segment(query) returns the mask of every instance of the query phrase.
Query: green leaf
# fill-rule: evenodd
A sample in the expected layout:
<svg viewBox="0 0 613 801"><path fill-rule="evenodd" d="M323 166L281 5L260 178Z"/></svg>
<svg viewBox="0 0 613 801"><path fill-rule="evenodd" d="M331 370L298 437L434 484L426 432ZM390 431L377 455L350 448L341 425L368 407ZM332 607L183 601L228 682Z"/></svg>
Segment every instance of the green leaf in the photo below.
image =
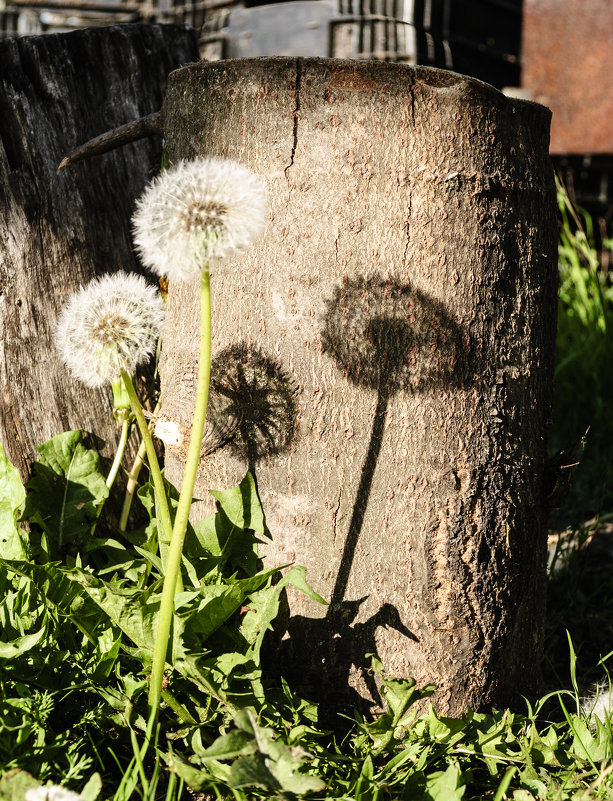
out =
<svg viewBox="0 0 613 801"><path fill-rule="evenodd" d="M138 488L137 495L148 515L149 520L144 529L144 541L138 543L148 550L153 552L157 551L158 535L158 522L156 516L155 489L153 482L151 478ZM171 519L174 520L179 494L178 490L168 481L164 478L164 483ZM188 526L188 533L192 527Z"/></svg>
<svg viewBox="0 0 613 801"><path fill-rule="evenodd" d="M252 475L248 472L239 485L228 490L216 491L211 490L210 494L218 501L220 507L233 526L240 529L250 529L262 536L270 537L265 521L264 515Z"/></svg>
<svg viewBox="0 0 613 801"><path fill-rule="evenodd" d="M252 741L258 752L238 757L232 765L229 784L235 788L256 786L275 792L279 790L297 795L323 791L326 786L320 777L309 775L303 771L312 757L308 752L301 748L287 745L270 730L259 725L253 713L248 710L243 710L235 716L235 722L241 731Z"/></svg>
<svg viewBox="0 0 613 801"><path fill-rule="evenodd" d="M560 768L560 764L556 756L556 751L558 747L558 738L553 726L546 735L542 736L539 733L535 724L533 723L530 728L527 739L529 744L529 757L532 762L537 765L552 765Z"/></svg>
<svg viewBox="0 0 613 801"><path fill-rule="evenodd" d="M280 597L283 587L276 584L265 588L251 594L248 601L248 610L242 619L241 632L251 647L251 653L259 657L262 644L266 631L270 629L272 624L278 613Z"/></svg>
<svg viewBox="0 0 613 801"><path fill-rule="evenodd" d="M253 688L259 689L258 684L261 670L248 656L235 652L227 652L205 659L190 654L180 653L175 657L174 666L181 674L200 685L207 693L223 700L229 710L235 712L238 704L243 705L254 700L255 691L252 692L252 699L246 699L244 692L238 697L234 705L231 694L226 690L235 677L234 673L240 673L240 678L250 682Z"/></svg>
<svg viewBox="0 0 613 801"><path fill-rule="evenodd" d="M378 778L381 779L394 776L392 775L408 761L415 763L417 760L417 754L429 748L423 742L419 741L403 747L403 749L390 759L379 774Z"/></svg>
<svg viewBox="0 0 613 801"><path fill-rule="evenodd" d="M233 577L230 580L231 584L241 588L245 595L259 590L264 585L268 584L269 580L278 573L283 568L273 567L259 572L252 576L242 579L237 579Z"/></svg>
<svg viewBox="0 0 613 801"><path fill-rule="evenodd" d="M247 605L249 608L242 621L241 632L251 647L250 652L258 661L265 634L271 627L278 614L281 594L287 585L291 584L312 599L326 605L324 599L312 590L306 581L306 571L304 567L297 566L292 568L275 584L250 594Z"/></svg>
<svg viewBox="0 0 613 801"><path fill-rule="evenodd" d="M384 685L381 691L393 716L396 723L401 719L407 709L416 701L425 696L416 686L416 682L412 679L395 679L386 677L384 680Z"/></svg>
<svg viewBox="0 0 613 801"><path fill-rule="evenodd" d="M122 632L147 653L152 651L155 632L155 624L159 607L159 596L150 597L159 585L159 581L146 590L133 589L124 590L106 583L80 568L65 568L53 563L38 565L25 562L8 562L0 560L10 571L30 579L44 598L47 605L55 608L64 616L70 619L89 641L94 681L104 681L111 671L118 657Z"/></svg>
<svg viewBox="0 0 613 801"><path fill-rule="evenodd" d="M275 792L281 789L279 784L267 766L261 754L254 754L250 756L240 757L234 761L231 767L229 785L236 789L243 787L260 787Z"/></svg>
<svg viewBox="0 0 613 801"><path fill-rule="evenodd" d="M601 725L596 729L595 736L590 730L586 723L581 717L573 715L572 720L573 740L569 750L570 754L574 755L577 759L582 761L586 760L593 764L597 764L606 759L611 757L611 740L610 729Z"/></svg>
<svg viewBox="0 0 613 801"><path fill-rule="evenodd" d="M526 789L517 789L519 790L514 790L513 795L513 801L535 801L535 796Z"/></svg>
<svg viewBox="0 0 613 801"><path fill-rule="evenodd" d="M548 790L547 784L537 777L537 775L533 769L527 769L520 775L521 783L525 789L527 787L527 791L532 791L533 797L542 798L546 798ZM516 793L519 791L515 791L514 796L514 800Z"/></svg>
<svg viewBox="0 0 613 801"><path fill-rule="evenodd" d="M518 757L516 736L513 730L513 724L516 716L509 709L502 712L494 710L492 714L480 713L472 713L472 723L476 731L477 741L474 746L475 752L482 758L492 776L498 775L500 762L507 763L511 748L515 749L512 754Z"/></svg>
<svg viewBox="0 0 613 801"><path fill-rule="evenodd" d="M220 536L220 531L217 527L216 523L218 519L218 514L213 514L199 521L196 521L193 526L193 532L198 543L204 553L217 557L221 557L223 553L224 542ZM184 551L189 552L190 543L187 535L186 539Z"/></svg>
<svg viewBox="0 0 613 801"><path fill-rule="evenodd" d="M239 485L227 490L210 492L218 501L218 510L216 514L194 524L193 529L188 529L185 542L184 554L190 562L193 569L199 568L205 572L210 572L213 580L223 572L226 563L232 571L239 569L253 576L258 570L258 555L256 535L270 537L253 478L248 472Z"/></svg>
<svg viewBox="0 0 613 801"><path fill-rule="evenodd" d="M102 783L100 775L96 771L90 778L80 793L82 801L96 801L102 789Z"/></svg>
<svg viewBox="0 0 613 801"><path fill-rule="evenodd" d="M206 769L198 768L185 761L174 752L164 755L169 770L176 773L191 789L197 792L203 791L210 787L213 782L221 782L228 783L230 776L230 768L220 762L209 762Z"/></svg>
<svg viewBox="0 0 613 801"><path fill-rule="evenodd" d="M227 562L232 570L241 569L251 576L257 571L258 561L257 541L252 531L237 527L227 516L224 511L220 511L201 521L195 522L192 533L189 526L186 535L186 547L184 553L193 560L197 555L193 542L197 540L202 556L209 557L203 566L204 570L211 570L214 576L219 576Z"/></svg>
<svg viewBox="0 0 613 801"><path fill-rule="evenodd" d="M310 756L300 748L290 752L289 748L273 763L271 771L285 792L291 793L300 796L310 792L321 792L326 788L326 784L320 777L306 774L299 771L303 766L304 757Z"/></svg>
<svg viewBox="0 0 613 801"><path fill-rule="evenodd" d="M14 801L25 798L25 794L29 790L40 786L40 782L24 770L15 769L9 771L0 777L0 801Z"/></svg>
<svg viewBox="0 0 613 801"><path fill-rule="evenodd" d="M197 755L199 761L204 762L210 760L229 760L244 754L254 753L257 749L257 745L253 736L241 729L235 729L220 737L208 748Z"/></svg>
<svg viewBox="0 0 613 801"><path fill-rule="evenodd" d="M17 521L26 497L26 493L18 472L6 456L0 443L0 557L7 559L28 559L26 544L26 538L23 531L17 525Z"/></svg>
<svg viewBox="0 0 613 801"><path fill-rule="evenodd" d="M0 659L11 659L20 656L35 647L44 638L46 631L46 625L37 632L23 636L9 642L0 642Z"/></svg>
<svg viewBox="0 0 613 801"><path fill-rule="evenodd" d="M324 598L323 598L310 587L306 580L306 568L302 566L295 566L288 571L282 579L282 583L286 584L290 584L311 599L323 605L328 605Z"/></svg>
<svg viewBox="0 0 613 801"><path fill-rule="evenodd" d="M205 586L197 593L181 593L177 598L177 609L176 620L178 625L177 632L181 634L187 651L202 651L202 647L207 638L227 620L233 613L239 609L245 598L245 593L238 583L226 585L221 584ZM187 609L181 606L182 600L189 595L196 595L196 602L189 605Z"/></svg>
<svg viewBox="0 0 613 801"><path fill-rule="evenodd" d="M135 645L146 650L152 650L155 638L160 601L160 595L155 593L159 583L152 585L144 591L137 588L119 589L79 569L75 568L65 574L70 581L80 585L90 598L109 620L130 638Z"/></svg>
<svg viewBox="0 0 613 801"><path fill-rule="evenodd" d="M16 578L3 564L0 570L0 636L2 640L0 644L0 658L11 659L19 656L35 647L44 636L47 630L47 615L35 589L29 580L23 577Z"/></svg>
<svg viewBox="0 0 613 801"><path fill-rule="evenodd" d="M432 801L461 801L466 789L463 782L461 769L457 764L453 763L443 772L436 772L427 777L427 789L426 798Z"/></svg>
<svg viewBox="0 0 613 801"><path fill-rule="evenodd" d="M470 720L466 717L457 719L453 718L438 717L430 704L428 715L429 727L429 734L431 738L446 745L454 745L464 737L464 731L468 727Z"/></svg>
<svg viewBox="0 0 613 801"><path fill-rule="evenodd" d="M371 782L374 776L374 767L371 754L369 754L366 758L362 766L361 771L361 776Z"/></svg>
<svg viewBox="0 0 613 801"><path fill-rule="evenodd" d="M153 484L150 479L137 489L136 494L147 513L149 519L145 529L145 544L152 543L157 544L158 538L158 526L155 514L155 494Z"/></svg>
<svg viewBox="0 0 613 801"><path fill-rule="evenodd" d="M107 679L116 662L119 655L122 642L121 632L109 621L105 621L107 625L101 624L96 631L95 644L95 652L93 656L96 666L92 679L95 682L103 682Z"/></svg>
<svg viewBox="0 0 613 801"><path fill-rule="evenodd" d="M100 610L89 600L79 584L71 580L71 571L60 567L54 563L38 565L22 561L8 561L0 559L0 564L4 565L10 572L20 575L29 580L44 598L47 605L57 608L60 612L73 620L78 628L94 643L96 630L101 620Z"/></svg>
<svg viewBox="0 0 613 801"><path fill-rule="evenodd" d="M413 679L397 679L384 677L381 693L386 700L388 709L371 723L364 724L363 728L373 741L373 754L377 755L386 750L393 750L398 743L396 736L404 722L403 717L411 705L422 699L429 697L434 691L434 685L428 685L422 689L418 689ZM375 670L379 667L380 661L376 657L372 663ZM435 721L436 717L432 711Z"/></svg>
<svg viewBox="0 0 613 801"><path fill-rule="evenodd" d="M101 507L108 495L105 479L100 470L100 459L95 451L87 449L82 443L83 431L79 430L60 434L37 448L42 457L34 464L32 477L27 484L28 494L23 518L30 520L35 519L47 534L52 555L72 544L79 544L87 538L98 516Z"/></svg>

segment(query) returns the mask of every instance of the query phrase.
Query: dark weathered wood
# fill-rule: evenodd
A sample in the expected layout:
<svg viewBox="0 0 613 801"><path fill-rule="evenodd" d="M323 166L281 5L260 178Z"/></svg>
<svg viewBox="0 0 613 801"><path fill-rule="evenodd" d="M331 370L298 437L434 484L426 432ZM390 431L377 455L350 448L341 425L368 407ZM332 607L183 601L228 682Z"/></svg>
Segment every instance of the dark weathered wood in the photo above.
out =
<svg viewBox="0 0 613 801"><path fill-rule="evenodd" d="M194 65L173 73L162 112L170 159L208 154L240 160L262 176L270 189L271 215L265 237L241 258L217 269L212 276L213 305L214 387L240 415L232 441L202 461L198 497L239 480L249 466L254 469L273 541L265 546L267 562L306 564L310 583L332 603L328 611L292 594L288 635L272 659L304 691L331 700L350 684L347 700L377 695L363 656L377 651L389 673L438 684L437 708L444 713L514 701L537 686L543 632L546 541L543 525L542 475L551 389L556 310L556 236L554 183L547 151L550 114L543 106L511 100L485 84L447 72L396 65L305 59L267 59ZM171 285L162 370L165 415L188 426L197 348L197 286ZM178 483L182 469L182 451L167 450L166 475Z"/></svg>
<svg viewBox="0 0 613 801"><path fill-rule="evenodd" d="M157 111L161 105L169 71L198 57L195 33L186 27L138 24L47 36L0 40L0 325L2 332L0 359L0 438L9 456L25 476L37 444L68 428L85 428L109 443L106 453L112 451L118 431L110 416L113 403L109 392L88 389L72 380L53 347L53 332L58 313L69 294L98 274L119 270L141 270L131 250L130 219L135 199L147 181L149 171L160 162L161 140L143 141L56 174L61 159L82 142L112 128Z"/></svg>

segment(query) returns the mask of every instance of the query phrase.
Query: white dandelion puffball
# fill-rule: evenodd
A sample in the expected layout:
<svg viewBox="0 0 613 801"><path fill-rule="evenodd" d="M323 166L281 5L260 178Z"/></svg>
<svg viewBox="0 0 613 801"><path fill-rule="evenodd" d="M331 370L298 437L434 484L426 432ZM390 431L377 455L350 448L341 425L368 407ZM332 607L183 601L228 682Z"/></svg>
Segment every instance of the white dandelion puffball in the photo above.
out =
<svg viewBox="0 0 613 801"><path fill-rule="evenodd" d="M55 785L51 786L42 786L28 790L25 794L24 801L83 801L82 796L60 786Z"/></svg>
<svg viewBox="0 0 613 801"><path fill-rule="evenodd" d="M588 697L584 699L581 706L584 714L591 718L598 717L604 724L607 718L613 718L613 691L607 682L603 681L595 686L593 693Z"/></svg>
<svg viewBox="0 0 613 801"><path fill-rule="evenodd" d="M164 304L155 286L148 284L142 276L119 272L95 279L72 296L60 316L56 332L56 345L65 363L76 378L92 388L119 380L122 368L132 376L138 365L146 362L155 351L164 320Z"/></svg>
<svg viewBox="0 0 613 801"><path fill-rule="evenodd" d="M144 264L158 275L181 281L194 280L215 261L246 248L258 237L264 228L267 209L266 191L259 178L248 169L233 161L213 158L200 158L192 161L181 161L154 179L139 200L132 221L136 248Z"/></svg>

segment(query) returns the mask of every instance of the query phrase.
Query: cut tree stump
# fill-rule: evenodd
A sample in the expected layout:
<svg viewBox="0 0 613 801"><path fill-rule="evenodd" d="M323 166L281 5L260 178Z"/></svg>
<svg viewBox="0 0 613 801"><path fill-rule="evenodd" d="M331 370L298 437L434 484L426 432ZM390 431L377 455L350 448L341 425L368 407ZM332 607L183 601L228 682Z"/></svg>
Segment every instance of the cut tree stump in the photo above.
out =
<svg viewBox="0 0 613 801"><path fill-rule="evenodd" d="M367 653L377 653L389 674L437 684L436 707L443 714L458 714L470 707L512 704L538 687L545 610L546 552L542 479L553 370L557 283L555 192L548 152L549 111L538 105L510 99L481 82L443 71L385 63L304 59L242 60L191 65L172 74L162 113L170 160L207 155L236 159L260 174L269 188L271 207L266 233L244 256L213 270L213 359L211 423L235 419L234 437L201 460L197 497L238 482L249 467L255 474L272 539L263 547L266 564L306 564L308 582L331 603L327 609L292 593L287 631L270 658L298 689L336 709L379 700ZM194 395L198 340L198 286L171 284L162 366L163 416L189 427ZM179 485L185 448L167 448L166 476ZM197 515L213 510L211 498L201 503Z"/></svg>
<svg viewBox="0 0 613 801"><path fill-rule="evenodd" d="M169 71L198 57L196 34L188 27L139 24L77 31L73 33L0 40L0 324L2 331L0 362L0 439L7 454L25 478L35 454L35 446L66 429L84 428L108 443L102 453L113 454L119 431L113 420L111 391L90 389L73 380L54 349L53 334L58 313L70 294L96 276L121 269L142 271L130 248L130 220L135 200L148 179L148 171L160 164L161 140L143 140L56 176L59 161L82 140L160 109Z"/></svg>

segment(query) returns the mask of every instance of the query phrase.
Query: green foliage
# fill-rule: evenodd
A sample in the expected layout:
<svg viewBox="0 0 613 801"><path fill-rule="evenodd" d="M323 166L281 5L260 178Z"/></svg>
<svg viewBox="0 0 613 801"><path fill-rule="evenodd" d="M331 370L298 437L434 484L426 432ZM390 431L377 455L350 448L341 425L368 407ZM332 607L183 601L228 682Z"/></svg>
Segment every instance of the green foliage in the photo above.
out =
<svg viewBox="0 0 613 801"><path fill-rule="evenodd" d="M613 285L610 275L602 273L594 243L592 220L586 212L574 208L565 190L558 183L558 204L560 212L559 267L560 280L554 399L552 415L553 425L549 436L551 452L568 448L579 441L588 429L587 444L582 456L569 506L585 516L613 509L613 466L609 457L610 443L613 436L613 416L609 413L613 403ZM602 246L613 250L613 240L605 239Z"/></svg>
<svg viewBox="0 0 613 801"><path fill-rule="evenodd" d="M0 801L13 801L24 798L27 791L38 786L39 782L26 772L18 769L13 769L0 776Z"/></svg>
<svg viewBox="0 0 613 801"><path fill-rule="evenodd" d="M108 494L105 479L100 472L99 457L97 453L86 448L82 442L83 432L79 430L60 434L37 448L41 458L34 464L32 477L27 485L28 492L24 514L25 519L38 525L43 533L43 549L47 558L54 558L82 544L93 531L100 510Z"/></svg>
<svg viewBox="0 0 613 801"><path fill-rule="evenodd" d="M8 559L21 559L27 557L27 548L24 534L17 525L17 521L26 498L26 493L19 476L18 472L6 457L3 449L0 443L0 555Z"/></svg>
<svg viewBox="0 0 613 801"><path fill-rule="evenodd" d="M147 716L146 690L159 605L160 563L149 547L158 533L153 516L142 531L102 538L92 537L107 491L96 453L83 446L82 432L68 432L39 447L41 457L25 490L3 452L0 457L0 508L4 524L0 555L0 620L3 626L0 647L0 684L3 696L0 729L0 773L20 768L43 782L50 776L68 783L80 782L96 761L101 771L109 771L121 753L132 753L132 727L143 730ZM238 487L215 494L219 512L188 531L184 559L184 591L177 596L172 646L167 656L168 671L162 727L166 743L181 737L186 722L214 732L242 707L261 710L264 698L260 652L265 634L277 614L281 593L289 583L321 601L306 583L303 569L295 567L286 572L259 569L256 537L268 535L253 479L248 475ZM148 483L138 491L146 511L154 515L153 488ZM22 507L30 532L16 522Z"/></svg>
<svg viewBox="0 0 613 801"><path fill-rule="evenodd" d="M467 712L461 719L438 717L431 707L420 715L410 709L432 691L416 692L414 683L383 678L384 696L393 701L374 724L356 716L353 727L341 742L298 715L291 720L288 706L278 702L274 711L264 709L257 720L251 711L237 714L232 727L206 748L195 745L189 761L173 752L167 762L194 789L244 801L304 797L319 801L358 801L411 800L458 801L464 799L568 799L610 798L613 782L604 772L612 757L612 730L601 725L592 729L579 714L568 714L564 724L539 724L537 711L524 715L495 711L491 714Z"/></svg>
<svg viewBox="0 0 613 801"><path fill-rule="evenodd" d="M601 656L609 652L613 644L613 533L605 517L579 528L569 528L560 534L551 562L548 582L546 646L544 668L550 686L568 686L572 678L567 669L568 641L567 632L577 645L582 685L599 680L603 677L603 667L598 665Z"/></svg>
<svg viewBox="0 0 613 801"><path fill-rule="evenodd" d="M523 715L511 712L467 713L455 720L439 716L426 703L434 687L418 688L414 681L386 676L377 656L372 656L372 672L377 676L383 710L377 718L345 720L344 736L320 728L316 705L296 695L283 679L274 683L263 671L261 657L286 589L290 585L317 601L324 602L308 585L303 567L261 570L257 542L269 535L253 478L248 474L238 487L214 493L218 512L187 530L182 567L183 591L177 595L161 712L153 749L142 748L147 721L147 691L162 574L155 548L157 536L153 487L147 482L138 493L150 520L138 530L122 533L98 525L106 491L97 456L84 446L81 432L70 432L40 447L41 458L26 491L4 454L0 453L0 512L3 524L0 557L0 799L22 798L27 789L47 783L73 788L87 801L187 800L189 792L242 801L307 798L313 801L470 801L480 799L581 801L613 796L613 739L610 726L587 721L572 695L574 710L559 696L563 720L556 724L542 721L543 703ZM171 509L176 508L177 491L167 485ZM570 672L576 685L574 652Z"/></svg>

